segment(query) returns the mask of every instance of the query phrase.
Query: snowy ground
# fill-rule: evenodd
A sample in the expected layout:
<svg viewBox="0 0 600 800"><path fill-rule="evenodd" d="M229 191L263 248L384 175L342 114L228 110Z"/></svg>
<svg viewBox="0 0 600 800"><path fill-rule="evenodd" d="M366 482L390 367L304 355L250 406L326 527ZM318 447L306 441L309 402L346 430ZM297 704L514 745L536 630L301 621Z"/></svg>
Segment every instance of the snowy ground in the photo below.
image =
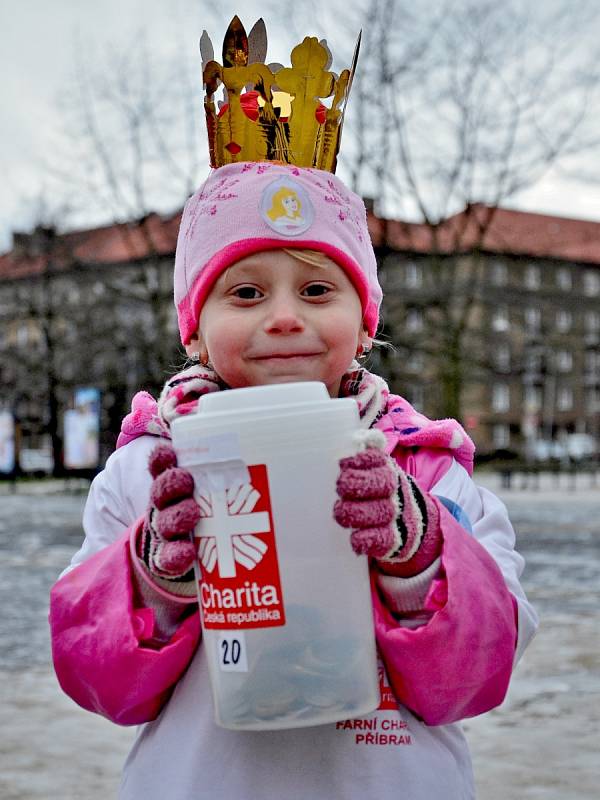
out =
<svg viewBox="0 0 600 800"><path fill-rule="evenodd" d="M108 800L116 796L119 773L134 734L134 730L116 726L104 719L79 708L61 691L50 668L37 667L31 670L0 673L0 722L2 733L0 740L0 797L5 800Z"/></svg>
<svg viewBox="0 0 600 800"><path fill-rule="evenodd" d="M479 800L590 800L597 797L600 780L600 649L598 633L600 626L600 491L581 482L576 491L547 479L539 489L503 493L519 536L519 546L529 562L523 581L541 616L541 630L518 667L507 700L501 708L465 724L473 755ZM45 601L48 587L78 544L82 497L69 495L39 496L11 495L0 498L0 677L0 797L4 800L105 800L115 796L119 771L134 734L80 709L60 692L48 663ZM495 476L481 479L491 488L499 490Z"/></svg>
<svg viewBox="0 0 600 800"><path fill-rule="evenodd" d="M471 745L479 800L592 800L600 795L600 492L588 476L580 476L574 484L571 477L564 476L558 481L550 475L542 477L538 488L531 488L503 492L495 476L480 478L480 482L497 492L507 504L518 535L519 547L528 560L523 583L540 616L540 629L516 670L507 699L501 707L464 725Z"/></svg>

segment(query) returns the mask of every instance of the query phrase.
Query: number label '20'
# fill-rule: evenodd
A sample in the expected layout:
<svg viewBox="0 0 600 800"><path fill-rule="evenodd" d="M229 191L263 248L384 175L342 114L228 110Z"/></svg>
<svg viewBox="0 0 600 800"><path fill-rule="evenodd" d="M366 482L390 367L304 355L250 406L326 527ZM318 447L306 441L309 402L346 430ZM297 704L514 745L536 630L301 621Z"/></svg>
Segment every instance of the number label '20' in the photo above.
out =
<svg viewBox="0 0 600 800"><path fill-rule="evenodd" d="M218 654L219 664L221 671L230 671L247 672L248 670L245 638L243 631L222 631L218 637Z"/></svg>

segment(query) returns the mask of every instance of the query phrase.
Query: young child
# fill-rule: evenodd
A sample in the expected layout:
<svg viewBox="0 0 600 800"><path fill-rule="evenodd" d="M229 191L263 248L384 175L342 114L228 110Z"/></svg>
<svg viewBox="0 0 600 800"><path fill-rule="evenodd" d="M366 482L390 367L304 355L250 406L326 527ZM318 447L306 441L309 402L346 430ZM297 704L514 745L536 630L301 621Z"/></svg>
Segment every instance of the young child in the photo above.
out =
<svg viewBox="0 0 600 800"><path fill-rule="evenodd" d="M125 800L255 799L388 798L464 800L475 796L468 747L457 721L497 707L505 695L513 665L533 634L537 620L518 582L524 562L514 549L514 534L501 501L472 482L473 445L456 421L429 421L355 360L369 350L377 329L381 294L362 201L331 173L273 163L241 162L217 168L185 207L176 253L175 296L182 342L195 363L167 382L157 403L146 393L137 394L114 453L92 485L84 514L85 542L51 592L51 621L54 664L61 686L78 704L123 725L142 725L126 763L119 796ZM349 396L356 400L369 446L341 462L334 515L356 553L369 558L377 642L381 660L379 708L368 717L308 728L260 732L236 732L215 726L192 567L196 554L188 536L203 512L194 499L192 475L178 467L169 440L170 423L180 414L201 411L205 393L255 385L306 380L323 381L332 397Z"/></svg>

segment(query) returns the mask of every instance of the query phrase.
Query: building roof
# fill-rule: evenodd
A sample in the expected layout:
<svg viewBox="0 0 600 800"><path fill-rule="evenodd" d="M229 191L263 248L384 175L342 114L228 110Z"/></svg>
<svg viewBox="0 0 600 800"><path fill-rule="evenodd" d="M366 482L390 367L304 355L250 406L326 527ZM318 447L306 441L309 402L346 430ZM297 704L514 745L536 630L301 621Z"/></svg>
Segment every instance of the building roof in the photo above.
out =
<svg viewBox="0 0 600 800"><path fill-rule="evenodd" d="M470 251L475 248L491 253L516 255L590 263L600 265L600 222L589 221L500 208L493 208L480 204L476 204L442 222L435 228L422 224L397 221L386 221L369 214L369 229L374 246L385 246L384 238L392 249L426 254L434 252L445 254Z"/></svg>
<svg viewBox="0 0 600 800"><path fill-rule="evenodd" d="M395 250L427 254L434 252L445 254L467 252L475 248L491 253L506 254L580 262L600 265L600 222L595 222L485 206L476 204L433 227L417 223L381 219L369 212L368 219L369 231L375 247L387 246ZM181 213L168 217L152 214L135 223L122 223L57 235L53 240L52 269L66 269L74 264L92 265L124 263L154 256L170 257L174 255ZM44 272L49 259L34 232L30 235L17 234L11 251L0 256L0 280L32 276Z"/></svg>
<svg viewBox="0 0 600 800"><path fill-rule="evenodd" d="M173 257L182 212L170 217L162 217L156 214L152 214L135 223L121 223L92 229L75 231L57 235L52 241L52 269L65 270L74 264L93 265L123 263L140 260L150 256ZM43 272L49 260L43 242L44 230L27 235L16 234L13 250L0 256L0 279L6 279L32 276Z"/></svg>

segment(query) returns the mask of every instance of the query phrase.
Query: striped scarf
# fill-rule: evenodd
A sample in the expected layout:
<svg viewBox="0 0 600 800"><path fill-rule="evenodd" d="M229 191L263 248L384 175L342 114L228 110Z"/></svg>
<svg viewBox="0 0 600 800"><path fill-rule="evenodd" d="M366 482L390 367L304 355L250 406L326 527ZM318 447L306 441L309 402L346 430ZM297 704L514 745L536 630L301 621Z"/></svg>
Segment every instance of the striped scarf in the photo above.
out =
<svg viewBox="0 0 600 800"><path fill-rule="evenodd" d="M131 411L123 421L117 443L118 448L139 437L148 434L170 439L170 424L176 417L196 412L203 395L228 388L213 370L202 365L194 364L169 379L165 384L157 402L148 392L138 392L133 398ZM342 378L340 396L352 397L357 401L362 428L370 428L385 414L389 395L388 386L383 379L369 372L354 361L350 369Z"/></svg>

